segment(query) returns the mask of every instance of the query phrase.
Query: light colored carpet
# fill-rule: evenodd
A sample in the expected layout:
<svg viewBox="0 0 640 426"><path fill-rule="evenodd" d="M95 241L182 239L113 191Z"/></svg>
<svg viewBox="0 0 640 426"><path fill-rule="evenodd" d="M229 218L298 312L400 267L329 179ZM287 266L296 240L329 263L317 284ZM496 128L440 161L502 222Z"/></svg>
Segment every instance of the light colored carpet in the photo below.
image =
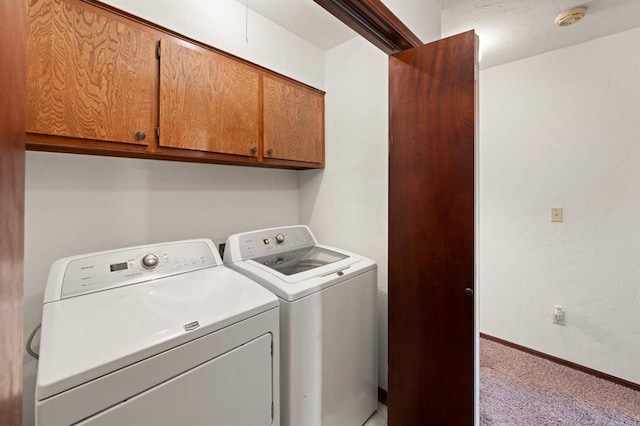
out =
<svg viewBox="0 0 640 426"><path fill-rule="evenodd" d="M640 392L584 373L486 339L480 339L480 399L481 425L491 426L532 425L538 426L549 425L585 426L590 425L640 425Z"/></svg>

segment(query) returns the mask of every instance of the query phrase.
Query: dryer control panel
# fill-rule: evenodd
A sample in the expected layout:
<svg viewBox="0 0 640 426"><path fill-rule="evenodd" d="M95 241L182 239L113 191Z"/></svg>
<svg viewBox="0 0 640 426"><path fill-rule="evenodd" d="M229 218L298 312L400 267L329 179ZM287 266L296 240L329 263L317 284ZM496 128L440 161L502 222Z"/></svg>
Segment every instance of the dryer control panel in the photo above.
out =
<svg viewBox="0 0 640 426"><path fill-rule="evenodd" d="M64 270L60 295L61 299L122 286L140 283L177 274L215 266L220 264L213 252L213 244L204 239L135 247L91 254L83 257L75 257L62 259ZM49 281L48 286L53 284Z"/></svg>

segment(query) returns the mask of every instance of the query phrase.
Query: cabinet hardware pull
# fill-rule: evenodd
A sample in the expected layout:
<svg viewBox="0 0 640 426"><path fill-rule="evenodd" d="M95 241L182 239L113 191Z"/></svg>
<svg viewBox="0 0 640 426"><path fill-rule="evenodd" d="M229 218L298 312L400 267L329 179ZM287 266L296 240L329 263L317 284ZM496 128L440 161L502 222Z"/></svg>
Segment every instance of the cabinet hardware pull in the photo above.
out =
<svg viewBox="0 0 640 426"><path fill-rule="evenodd" d="M272 155L274 151L272 148L268 148L267 151L267 155Z"/></svg>
<svg viewBox="0 0 640 426"><path fill-rule="evenodd" d="M250 153L256 154L258 150L259 149L255 146L253 146L254 147L251 147L250 151L252 152Z"/></svg>
<svg viewBox="0 0 640 426"><path fill-rule="evenodd" d="M473 296L474 292L472 288L466 288L464 291L465 295L471 297L469 296Z"/></svg>
<svg viewBox="0 0 640 426"><path fill-rule="evenodd" d="M146 137L146 133L143 131L137 131L135 134L135 138L138 140L144 140Z"/></svg>

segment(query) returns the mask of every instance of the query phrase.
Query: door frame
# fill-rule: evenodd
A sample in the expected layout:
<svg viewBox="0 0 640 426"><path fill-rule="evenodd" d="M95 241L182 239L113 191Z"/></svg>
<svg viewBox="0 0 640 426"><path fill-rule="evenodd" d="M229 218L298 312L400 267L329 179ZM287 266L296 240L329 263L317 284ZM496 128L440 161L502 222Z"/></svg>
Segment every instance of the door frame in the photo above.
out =
<svg viewBox="0 0 640 426"><path fill-rule="evenodd" d="M0 112L0 237L0 312L0 405L0 425L22 425L23 341L22 309L23 297L25 165L25 134L27 2L23 0L2 0L0 4L0 46L0 98L4 100Z"/></svg>

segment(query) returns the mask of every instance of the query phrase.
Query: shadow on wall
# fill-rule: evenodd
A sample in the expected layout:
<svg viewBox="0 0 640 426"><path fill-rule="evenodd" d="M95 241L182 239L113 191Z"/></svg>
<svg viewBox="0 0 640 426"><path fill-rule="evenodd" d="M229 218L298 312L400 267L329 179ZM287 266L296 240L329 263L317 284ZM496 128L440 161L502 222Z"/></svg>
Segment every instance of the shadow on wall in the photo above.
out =
<svg viewBox="0 0 640 426"><path fill-rule="evenodd" d="M300 224L310 225L315 208L324 175L324 170L320 169L321 170L312 170L302 171L298 173L298 184L300 191Z"/></svg>

